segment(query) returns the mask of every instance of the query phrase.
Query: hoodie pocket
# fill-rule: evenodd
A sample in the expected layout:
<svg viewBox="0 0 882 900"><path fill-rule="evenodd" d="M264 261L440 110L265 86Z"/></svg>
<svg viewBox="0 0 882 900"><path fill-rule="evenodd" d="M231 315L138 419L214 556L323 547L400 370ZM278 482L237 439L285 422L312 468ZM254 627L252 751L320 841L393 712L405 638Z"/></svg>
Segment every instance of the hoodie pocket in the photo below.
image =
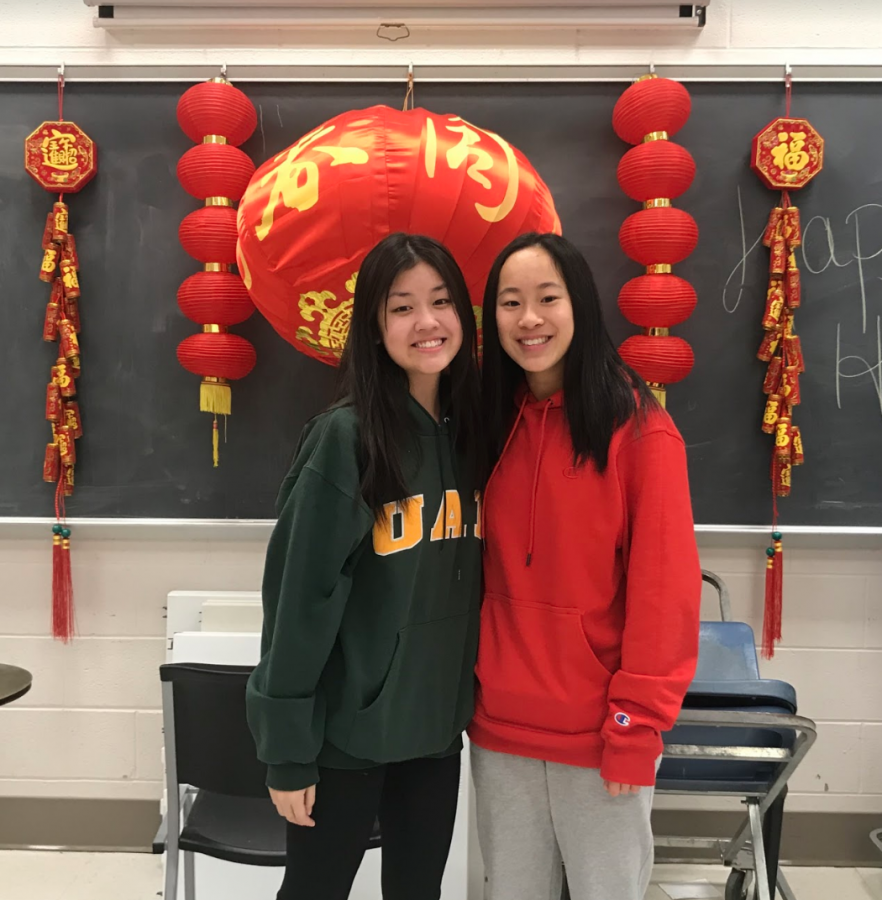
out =
<svg viewBox="0 0 882 900"><path fill-rule="evenodd" d="M402 761L446 750L458 735L455 726L457 701L463 674L463 658L466 648L469 615L464 615L411 626L399 632L391 666L380 692L372 702L356 714L346 751L357 758L382 762Z"/></svg>
<svg viewBox="0 0 882 900"><path fill-rule="evenodd" d="M612 675L597 659L585 637L580 610L513 601L500 595L486 594L482 609L477 674L483 711L489 718L502 722L543 731L572 734L600 731L606 715L608 686Z"/></svg>

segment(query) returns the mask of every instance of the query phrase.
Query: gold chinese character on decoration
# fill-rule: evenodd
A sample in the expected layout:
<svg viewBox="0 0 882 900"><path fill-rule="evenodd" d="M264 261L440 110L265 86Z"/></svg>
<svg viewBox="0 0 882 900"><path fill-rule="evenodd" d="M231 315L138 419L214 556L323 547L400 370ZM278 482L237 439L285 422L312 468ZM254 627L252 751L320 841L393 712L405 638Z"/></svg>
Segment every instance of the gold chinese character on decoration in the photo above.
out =
<svg viewBox="0 0 882 900"><path fill-rule="evenodd" d="M447 119L446 130L462 135L459 142L448 150L445 156L447 164L452 170L456 170L473 156L473 161L466 171L468 177L488 190L492 188L492 183L485 173L494 171L495 165L492 155L479 145L483 135L458 116ZM496 206L489 206L475 202L475 209L484 220L491 223L504 220L514 208L517 199L519 186L519 171L513 151L508 143L492 132L483 132L486 136L493 140L502 151L506 162L506 190L502 202ZM437 165L437 148L438 140L434 122L431 118L427 118L425 165L427 175L431 178L435 177Z"/></svg>
<svg viewBox="0 0 882 900"><path fill-rule="evenodd" d="M51 135L45 137L41 144L42 160L44 165L50 168L66 171L72 171L78 166L77 157L78 151L75 145L76 139L74 135L60 132L56 129L52 129Z"/></svg>
<svg viewBox="0 0 882 900"><path fill-rule="evenodd" d="M263 241L271 231L275 212L279 199L288 208L303 212L315 206L319 199L320 181L319 165L313 159L300 159L304 150L336 129L333 125L316 130L305 136L288 150L276 157L275 161L280 164L260 180L261 187L272 183L261 220L255 229L256 238ZM368 163L368 153L362 148L350 146L346 147L322 145L313 147L313 151L330 157L332 167L346 164L361 165Z"/></svg>
<svg viewBox="0 0 882 900"><path fill-rule="evenodd" d="M789 132L783 131L778 133L778 146L774 147L771 152L774 161L779 168L791 171L801 171L810 161L809 155L804 149L807 136L806 132Z"/></svg>

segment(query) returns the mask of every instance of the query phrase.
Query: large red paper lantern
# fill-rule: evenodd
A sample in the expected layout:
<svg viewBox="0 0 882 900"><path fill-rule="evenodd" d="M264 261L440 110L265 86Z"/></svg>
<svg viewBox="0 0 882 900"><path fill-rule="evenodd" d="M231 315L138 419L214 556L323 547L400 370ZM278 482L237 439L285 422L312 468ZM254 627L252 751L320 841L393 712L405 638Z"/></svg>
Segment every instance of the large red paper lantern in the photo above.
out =
<svg viewBox="0 0 882 900"><path fill-rule="evenodd" d="M692 216L671 203L689 188L695 176L695 161L686 149L668 140L687 123L692 101L683 85L649 74L628 88L616 104L613 117L614 130L622 139L637 146L627 152L618 166L617 177L622 190L645 207L627 218L620 228L619 239L624 252L646 268L646 274L632 279L620 290L619 307L630 322L643 328L645 334L629 337L619 349L622 356L649 384L657 398L665 404L666 385L680 381L688 375L695 359L687 341L670 335L669 329L689 317L697 301L694 289L686 281L672 274L672 266L685 260L697 246L698 228Z"/></svg>
<svg viewBox="0 0 882 900"><path fill-rule="evenodd" d="M219 460L218 414L231 414L231 389L227 382L247 376L257 361L254 347L243 337L227 333L229 327L246 320L254 308L240 275L229 271L236 259L237 229L234 202L240 199L255 169L251 160L236 147L252 135L258 119L252 101L222 78L190 87L181 98L177 109L179 125L191 139L200 143L183 154L177 169L183 187L206 204L185 217L179 228L179 239L188 254L203 264L204 271L189 277L178 291L178 302L184 315L203 326L203 333L188 336L178 347L177 357L183 368L201 377L200 410L213 414L212 440L214 466Z"/></svg>
<svg viewBox="0 0 882 900"><path fill-rule="evenodd" d="M446 244L463 269L479 322L486 276L498 252L519 234L530 231L561 233L550 191L525 157L502 137L452 115L439 115L419 108L403 112L383 106L343 113L320 126L258 169L241 202L238 221L238 264L254 302L279 334L304 353L329 364L337 364L346 340L357 273L366 254L386 235L396 232L429 235Z"/></svg>

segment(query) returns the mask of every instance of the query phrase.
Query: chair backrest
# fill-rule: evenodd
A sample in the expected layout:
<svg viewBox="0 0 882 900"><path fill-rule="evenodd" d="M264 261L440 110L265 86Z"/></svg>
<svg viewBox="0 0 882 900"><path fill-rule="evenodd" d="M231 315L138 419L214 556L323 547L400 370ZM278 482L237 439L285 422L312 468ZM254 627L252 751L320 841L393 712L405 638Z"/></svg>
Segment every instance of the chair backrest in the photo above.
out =
<svg viewBox="0 0 882 900"><path fill-rule="evenodd" d="M166 762L175 765L178 783L233 796L266 797L266 766L257 759L255 744L247 724L245 708L245 689L252 667L185 663L160 665L160 675L164 692L164 719L166 723ZM173 730L173 748L169 746L169 730ZM169 717L173 721L173 729L169 729Z"/></svg>

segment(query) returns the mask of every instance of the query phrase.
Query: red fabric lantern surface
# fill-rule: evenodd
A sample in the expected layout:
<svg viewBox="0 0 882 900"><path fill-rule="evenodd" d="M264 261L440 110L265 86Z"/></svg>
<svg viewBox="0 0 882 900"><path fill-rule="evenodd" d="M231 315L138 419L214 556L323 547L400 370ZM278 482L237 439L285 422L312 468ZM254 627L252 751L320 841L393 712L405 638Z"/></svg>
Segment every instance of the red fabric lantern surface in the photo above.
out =
<svg viewBox="0 0 882 900"><path fill-rule="evenodd" d="M697 245L698 229L693 217L684 210L668 207L642 210L629 216L621 226L619 237L622 248L629 257L644 266L679 263L691 254Z"/></svg>
<svg viewBox="0 0 882 900"><path fill-rule="evenodd" d="M479 322L487 271L500 250L521 232L561 232L550 191L524 156L501 137L454 116L435 114L419 108L404 112L377 106L342 114L321 125L258 169L239 207L238 266L254 302L278 333L301 351L328 364L338 363L347 335L356 276L365 255L386 235L399 231L429 235L445 243L463 269Z"/></svg>
<svg viewBox="0 0 882 900"><path fill-rule="evenodd" d="M637 145L627 152L620 162L617 171L617 179L621 188L632 200L643 202L655 198L676 199L691 186L696 169L694 160L688 150L676 143L660 140Z"/></svg>
<svg viewBox="0 0 882 900"><path fill-rule="evenodd" d="M236 334L222 333L197 333L186 338L178 345L177 356L180 364L191 373L204 377L217 377L234 380L247 376L252 370L256 362L256 351L249 341Z"/></svg>
<svg viewBox="0 0 882 900"><path fill-rule="evenodd" d="M673 336L633 335L620 346L619 351L623 359L649 382L656 384L669 384L679 382L688 375L694 365L694 356L691 346L681 338Z"/></svg>
<svg viewBox="0 0 882 900"><path fill-rule="evenodd" d="M632 323L643 328L662 327L671 327L685 321L692 313L697 303L697 296L695 290L689 282L677 276L669 274L649 274L633 278L622 287L618 300L621 312Z"/></svg>
<svg viewBox="0 0 882 900"><path fill-rule="evenodd" d="M234 201L240 200L255 170L255 166L250 157L238 148L228 144L203 143L193 147L182 156L177 167L177 175L182 185L187 192L199 200L214 196L224 197Z"/></svg>
<svg viewBox="0 0 882 900"><path fill-rule="evenodd" d="M651 76L637 81L626 90L616 103L613 116L613 126L616 133L623 141L635 145L643 142L647 135L663 132L670 138L684 126L691 112L691 98L685 87L673 80Z"/></svg>
<svg viewBox="0 0 882 900"><path fill-rule="evenodd" d="M212 323L229 326L238 324L248 319L256 310L240 276L229 272L203 272L195 273L186 279L179 288L177 298L180 309L190 320L199 324Z"/></svg>
<svg viewBox="0 0 882 900"><path fill-rule="evenodd" d="M191 86L180 98L177 109L177 117L179 125L186 135L195 143L201 143L207 135L223 137L228 143L238 147L252 135L257 126L257 113L253 104L244 93L224 79L220 78Z"/></svg>
<svg viewBox="0 0 882 900"><path fill-rule="evenodd" d="M179 227L179 239L186 252L201 263L235 264L237 239L236 224L236 211L230 207L220 206L207 206L198 209L187 215Z"/></svg>

